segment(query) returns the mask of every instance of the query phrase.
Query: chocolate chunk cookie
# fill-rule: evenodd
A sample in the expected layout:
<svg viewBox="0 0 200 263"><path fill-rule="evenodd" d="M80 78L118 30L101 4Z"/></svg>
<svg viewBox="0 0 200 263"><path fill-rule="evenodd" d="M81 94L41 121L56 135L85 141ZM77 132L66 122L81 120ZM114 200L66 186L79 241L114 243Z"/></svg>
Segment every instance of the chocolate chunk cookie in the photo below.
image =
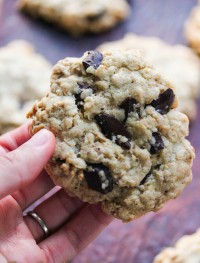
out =
<svg viewBox="0 0 200 263"><path fill-rule="evenodd" d="M197 232L191 235L184 236L176 243L174 247L164 249L159 255L155 258L154 263L199 263L200 261L200 228Z"/></svg>
<svg viewBox="0 0 200 263"><path fill-rule="evenodd" d="M43 128L49 129L55 134L57 141L55 153L46 166L47 171L55 183L63 187L71 195L77 196L85 202L101 204L104 211L124 221L130 221L150 211L156 211L161 208L166 201L177 197L191 180L191 168L194 155L194 151L190 144L185 138L188 134L188 117L176 110L177 102L172 85L166 81L150 66L143 59L138 53L130 51L113 51L105 52L91 51L85 53L82 58L67 58L61 61L54 67L51 82L51 92L34 106L28 117L33 119L31 130L32 135Z"/></svg>
<svg viewBox="0 0 200 263"><path fill-rule="evenodd" d="M57 24L68 31L74 35L79 35L87 32L98 33L105 31L113 27L128 16L130 8L128 2L125 0L74 0L76 1L68 0L19 0L19 6L21 10L27 12L35 17L40 17L48 21Z"/></svg>
<svg viewBox="0 0 200 263"><path fill-rule="evenodd" d="M177 45L173 46L166 43L159 38L140 36L130 33L124 36L124 38L117 41L105 43L98 47L98 50L110 50L122 48L132 50L136 49L140 49L143 54L147 60L151 62L160 72L162 74L174 84L179 102L178 109L189 117L190 120L195 120L197 113L197 109L196 100L199 96L200 92L200 62L199 58L192 49L189 48L182 45Z"/></svg>
<svg viewBox="0 0 200 263"><path fill-rule="evenodd" d="M51 69L52 67L50 63L44 58L40 55L35 52L32 45L27 42L18 40L10 43L7 46L0 48L0 103L1 107L0 114L0 134L5 132L22 124L26 121L26 113L32 106L34 104L34 100L39 99L46 95L49 89Z"/></svg>

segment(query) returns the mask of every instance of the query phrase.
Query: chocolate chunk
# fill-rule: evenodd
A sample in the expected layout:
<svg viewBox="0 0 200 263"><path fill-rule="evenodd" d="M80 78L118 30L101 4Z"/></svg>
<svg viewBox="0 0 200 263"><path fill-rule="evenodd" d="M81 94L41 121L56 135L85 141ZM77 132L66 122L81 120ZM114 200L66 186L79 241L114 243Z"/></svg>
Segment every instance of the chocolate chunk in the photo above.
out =
<svg viewBox="0 0 200 263"><path fill-rule="evenodd" d="M65 160L64 160L60 158L53 159L55 158L51 159L51 161L54 165L55 164L61 165L65 163Z"/></svg>
<svg viewBox="0 0 200 263"><path fill-rule="evenodd" d="M152 170L150 170L150 171L143 179L140 183L140 185L144 185L149 177L152 175Z"/></svg>
<svg viewBox="0 0 200 263"><path fill-rule="evenodd" d="M98 51L89 51L87 56L84 59L82 63L86 71L87 69L87 68L91 66L95 69L96 69L100 66L103 59L103 55Z"/></svg>
<svg viewBox="0 0 200 263"><path fill-rule="evenodd" d="M83 101L82 97L81 99L81 94L82 92L79 93L74 95L75 97L76 104L78 107L80 109L82 105L81 104ZM84 89L93 89L93 87L87 83L83 82L79 82L78 84L79 88L83 90Z"/></svg>
<svg viewBox="0 0 200 263"><path fill-rule="evenodd" d="M86 89L93 88L91 85L85 82L79 82L77 83L80 89Z"/></svg>
<svg viewBox="0 0 200 263"><path fill-rule="evenodd" d="M107 10L101 10L99 13L95 14L91 15L93 14L87 16L86 19L90 22L94 22L100 19L105 15L106 11Z"/></svg>
<svg viewBox="0 0 200 263"><path fill-rule="evenodd" d="M154 166L154 170L159 170L161 166L161 164L156 164L158 165Z"/></svg>
<svg viewBox="0 0 200 263"><path fill-rule="evenodd" d="M60 165L65 163L65 160L58 158L57 157L56 162L57 164L61 164Z"/></svg>
<svg viewBox="0 0 200 263"><path fill-rule="evenodd" d="M150 152L151 154L155 154L162 150L163 148L164 150L164 144L160 133L158 132L153 132L152 135L154 138L155 142L152 144L151 145Z"/></svg>
<svg viewBox="0 0 200 263"><path fill-rule="evenodd" d="M149 172L143 179L140 183L140 185L144 185L149 177L152 175L153 171L154 170L158 170L160 168L161 164L159 164L151 168L151 170Z"/></svg>
<svg viewBox="0 0 200 263"><path fill-rule="evenodd" d="M141 115L140 110L140 106L138 102L133 98L128 98L120 105L120 109L121 108L125 110L125 123L128 117L131 112L136 112L140 117Z"/></svg>
<svg viewBox="0 0 200 263"><path fill-rule="evenodd" d="M111 175L109 170L105 165L101 164L87 164L87 170L84 171L84 173L85 179L88 185L88 187L94 190L103 194L106 194L112 191L113 189L113 178Z"/></svg>
<svg viewBox="0 0 200 263"><path fill-rule="evenodd" d="M172 89L167 89L167 90L160 94L158 98L158 99L154 100L149 104L154 107L156 111L163 115L168 113L174 101L175 95Z"/></svg>
<svg viewBox="0 0 200 263"><path fill-rule="evenodd" d="M130 149L131 148L130 141L131 140L131 136L122 123L114 117L110 115L106 114L101 114L94 117L100 127L104 135L108 138L112 140L115 140L117 144L126 149Z"/></svg>

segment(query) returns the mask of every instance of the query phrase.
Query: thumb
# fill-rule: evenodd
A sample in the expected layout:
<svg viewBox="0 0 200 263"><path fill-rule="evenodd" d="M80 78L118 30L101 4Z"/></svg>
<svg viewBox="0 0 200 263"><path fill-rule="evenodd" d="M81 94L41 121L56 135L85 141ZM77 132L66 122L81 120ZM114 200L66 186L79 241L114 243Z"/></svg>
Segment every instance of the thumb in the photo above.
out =
<svg viewBox="0 0 200 263"><path fill-rule="evenodd" d="M54 135L50 132L44 129L40 131L35 135L31 139L15 150L4 155L0 157L0 199L13 192L20 189L34 180L40 173L49 159L52 155L55 148L55 139Z"/></svg>

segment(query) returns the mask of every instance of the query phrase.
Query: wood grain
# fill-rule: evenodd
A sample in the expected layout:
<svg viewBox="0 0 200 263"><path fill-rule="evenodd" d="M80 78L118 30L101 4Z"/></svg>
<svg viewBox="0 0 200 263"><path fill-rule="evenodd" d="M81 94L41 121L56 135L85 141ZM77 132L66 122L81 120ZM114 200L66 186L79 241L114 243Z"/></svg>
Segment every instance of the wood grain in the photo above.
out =
<svg viewBox="0 0 200 263"><path fill-rule="evenodd" d="M170 43L184 43L183 30L183 24L191 9L195 4L196 0L132 0L132 15L127 21L121 24L111 31L105 33L100 35L88 35L78 38L74 38L64 32L53 26L40 21L36 21L18 12L15 7L16 1L12 0L4 0L3 9L1 13L0 24L0 46L5 44L14 39L25 39L31 42L35 45L37 50L53 63L67 56L80 56L84 51L93 49L102 42L121 38L127 32L132 32L149 36L158 36ZM195 123L191 126L190 139L196 150L196 159L193 170L194 174L194 180L179 198L168 203L163 210L156 214L151 213L133 222L127 224L123 224L116 220L86 249L78 256L74 259L73 263L151 263L155 255L165 246L171 245L180 237L184 234L194 232L200 225L200 200L199 196L200 182L199 178L200 168L200 164L198 161L200 157L200 140L199 136L200 124L200 114L198 114L198 118Z"/></svg>

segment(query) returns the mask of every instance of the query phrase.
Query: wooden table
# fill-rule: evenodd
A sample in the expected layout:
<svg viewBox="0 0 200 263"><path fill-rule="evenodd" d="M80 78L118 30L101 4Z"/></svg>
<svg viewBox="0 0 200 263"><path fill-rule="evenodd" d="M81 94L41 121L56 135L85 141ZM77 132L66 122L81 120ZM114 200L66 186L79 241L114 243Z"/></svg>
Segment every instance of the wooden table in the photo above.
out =
<svg viewBox="0 0 200 263"><path fill-rule="evenodd" d="M35 45L37 50L53 63L67 56L81 56L84 51L93 49L102 42L121 38L125 33L131 31L140 34L151 36L158 36L170 43L184 43L183 30L183 24L191 9L195 4L196 0L132 0L132 15L128 20L109 32L97 36L89 35L79 38L73 38L66 33L52 26L39 21L35 21L29 17L19 14L15 8L16 0L4 0L2 15L0 19L0 46L5 44L14 39L25 39L31 42ZM80 255L74 259L73 263L151 263L155 255L165 246L171 245L180 237L184 234L194 232L200 225L200 182L199 178L200 168L200 140L199 136L200 126L200 113L195 123L191 126L190 139L196 150L197 157L193 167L194 175L194 180L190 185L178 199L171 201L158 213L151 213L133 222L127 224L123 224L116 220L86 249Z"/></svg>

